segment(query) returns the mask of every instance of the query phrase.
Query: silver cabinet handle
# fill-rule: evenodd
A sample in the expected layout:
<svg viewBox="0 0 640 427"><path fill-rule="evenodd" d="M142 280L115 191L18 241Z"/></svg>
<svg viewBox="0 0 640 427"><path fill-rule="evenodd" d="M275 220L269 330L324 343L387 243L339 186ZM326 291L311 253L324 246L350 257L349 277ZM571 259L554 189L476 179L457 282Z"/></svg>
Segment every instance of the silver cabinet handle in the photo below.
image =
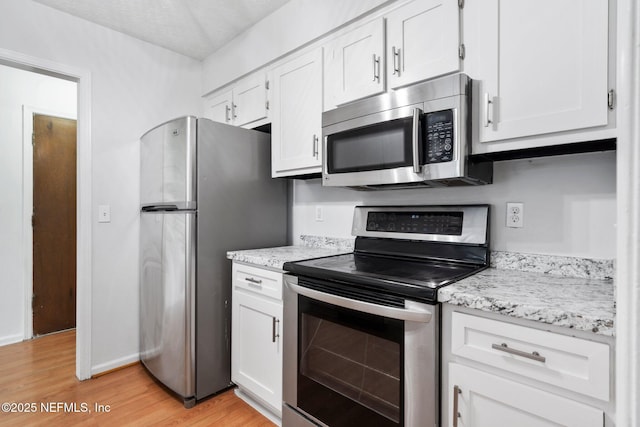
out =
<svg viewBox="0 0 640 427"><path fill-rule="evenodd" d="M225 121L228 122L230 121L230 109L229 105L225 105Z"/></svg>
<svg viewBox="0 0 640 427"><path fill-rule="evenodd" d="M396 75L396 73L399 77L400 73L400 48L396 48L395 46L392 47L393 63L393 74Z"/></svg>
<svg viewBox="0 0 640 427"><path fill-rule="evenodd" d="M318 141L319 143L318 137L315 133L313 136L313 157L318 158L319 150L319 146Z"/></svg>
<svg viewBox="0 0 640 427"><path fill-rule="evenodd" d="M504 352L525 358L530 359L544 363L546 362L546 358L542 356L536 351L530 353L523 351L511 348L505 343L499 344L492 344L492 349Z"/></svg>
<svg viewBox="0 0 640 427"><path fill-rule="evenodd" d="M380 57L377 57L375 53L373 55L373 79L374 83L376 81L380 82Z"/></svg>
<svg viewBox="0 0 640 427"><path fill-rule="evenodd" d="M489 113L489 109L492 108L493 101L491 99L489 95L489 93L485 92L484 95L484 127L489 127L489 125L493 123L493 121L490 117Z"/></svg>
<svg viewBox="0 0 640 427"><path fill-rule="evenodd" d="M297 294L338 306L375 315L401 320L427 323L431 321L432 317L432 312L418 307L410 308L395 308L347 298L319 291L301 286L287 281L287 285Z"/></svg>
<svg viewBox="0 0 640 427"><path fill-rule="evenodd" d="M277 320L276 317L272 317L272 342L276 343L276 338L279 338L280 334L276 332L277 330L279 331L279 322L280 322L278 318Z"/></svg>
<svg viewBox="0 0 640 427"><path fill-rule="evenodd" d="M233 103L232 106L232 111L234 120L235 119L237 118L237 110L238 106L237 105Z"/></svg>
<svg viewBox="0 0 640 427"><path fill-rule="evenodd" d="M262 280L253 278L254 277L247 277L245 280L250 283L253 284L257 285L261 285L262 284Z"/></svg>
<svg viewBox="0 0 640 427"><path fill-rule="evenodd" d="M412 134L412 144L413 166L413 171L416 173L421 173L421 168L419 154L420 121L420 117L422 113L422 110L418 108L413 108Z"/></svg>
<svg viewBox="0 0 640 427"><path fill-rule="evenodd" d="M454 386L453 407L453 422L452 420L453 427L458 427L458 420L461 416L461 415L458 409L458 402L459 396L462 392L459 386L455 385Z"/></svg>

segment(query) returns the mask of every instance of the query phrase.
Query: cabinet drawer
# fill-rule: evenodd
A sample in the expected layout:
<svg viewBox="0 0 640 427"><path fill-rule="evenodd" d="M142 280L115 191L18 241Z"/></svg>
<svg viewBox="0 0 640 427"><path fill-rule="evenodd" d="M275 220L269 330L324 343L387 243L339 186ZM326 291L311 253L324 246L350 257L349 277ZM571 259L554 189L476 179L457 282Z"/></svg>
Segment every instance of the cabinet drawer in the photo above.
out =
<svg viewBox="0 0 640 427"><path fill-rule="evenodd" d="M543 382L606 401L609 401L610 367L609 346L604 344L481 317L456 312L452 313L452 354L470 359Z"/></svg>
<svg viewBox="0 0 640 427"><path fill-rule="evenodd" d="M242 289L273 298L277 300L282 300L282 280L283 274L281 273L237 263L233 263L233 267L232 272L234 289Z"/></svg>

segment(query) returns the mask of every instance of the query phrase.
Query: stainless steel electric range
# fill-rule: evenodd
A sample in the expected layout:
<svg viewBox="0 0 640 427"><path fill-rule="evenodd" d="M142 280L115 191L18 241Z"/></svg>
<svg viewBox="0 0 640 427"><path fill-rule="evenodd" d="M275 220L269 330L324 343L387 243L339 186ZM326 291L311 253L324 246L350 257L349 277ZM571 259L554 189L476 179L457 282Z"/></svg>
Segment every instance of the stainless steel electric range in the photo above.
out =
<svg viewBox="0 0 640 427"><path fill-rule="evenodd" d="M460 205L454 206L361 206L355 208L352 233L356 238L354 253L288 263L283 266L285 270L283 347L284 351L283 427L312 426L335 427L361 425L390 426L437 426L439 422L439 371L440 312L437 297L438 289L486 268L489 261L489 205Z"/></svg>

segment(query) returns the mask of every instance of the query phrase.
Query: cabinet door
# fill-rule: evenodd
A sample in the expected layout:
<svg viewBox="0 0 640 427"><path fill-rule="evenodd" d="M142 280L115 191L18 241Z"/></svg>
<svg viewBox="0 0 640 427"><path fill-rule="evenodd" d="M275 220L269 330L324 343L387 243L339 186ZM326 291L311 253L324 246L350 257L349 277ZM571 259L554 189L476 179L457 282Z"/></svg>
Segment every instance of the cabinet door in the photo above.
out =
<svg viewBox="0 0 640 427"><path fill-rule="evenodd" d="M480 83L477 92L479 100L479 142L485 142L607 125L608 9L608 0L567 0L560 2L553 0L525 0L515 1L487 0L480 2L468 2L465 6L465 43L466 47L465 72Z"/></svg>
<svg viewBox="0 0 640 427"><path fill-rule="evenodd" d="M279 414L281 410L282 400L282 303L278 302L247 292L234 290L232 308L232 381L262 399L266 404L270 405L272 410Z"/></svg>
<svg viewBox="0 0 640 427"><path fill-rule="evenodd" d="M205 99L204 117L205 117L214 121L228 124L232 124L232 108L233 100L232 91L230 90L220 94L217 94L212 97Z"/></svg>
<svg viewBox="0 0 640 427"><path fill-rule="evenodd" d="M604 415L602 411L568 399L462 365L451 363L449 367L449 378L448 405L450 417L449 426L455 426L453 417L457 418L457 427L486 427L507 426L530 427L602 427L604 423ZM460 414L455 417L454 412Z"/></svg>
<svg viewBox="0 0 640 427"><path fill-rule="evenodd" d="M241 126L268 117L269 108L268 99L268 82L264 73L258 73L240 81L233 87L233 103L234 101L233 111L234 125Z"/></svg>
<svg viewBox="0 0 640 427"><path fill-rule="evenodd" d="M381 18L353 30L328 44L324 49L324 77L325 109L366 97L382 93L385 87L384 40L384 20Z"/></svg>
<svg viewBox="0 0 640 427"><path fill-rule="evenodd" d="M390 13L387 17L387 72L389 87L393 89L416 82L459 70L460 62L458 54L459 44L459 9L457 0L417 0Z"/></svg>
<svg viewBox="0 0 640 427"><path fill-rule="evenodd" d="M282 65L273 71L272 154L272 173L273 177L317 173L321 172L321 152L320 147L322 103L322 49L317 49Z"/></svg>

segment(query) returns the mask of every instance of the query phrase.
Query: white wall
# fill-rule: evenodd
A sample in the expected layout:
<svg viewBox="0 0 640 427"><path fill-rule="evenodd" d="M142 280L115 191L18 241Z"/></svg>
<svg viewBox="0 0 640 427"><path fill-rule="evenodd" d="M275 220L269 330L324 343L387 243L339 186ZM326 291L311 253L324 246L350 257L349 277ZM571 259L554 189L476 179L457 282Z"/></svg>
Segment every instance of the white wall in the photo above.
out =
<svg viewBox="0 0 640 427"><path fill-rule="evenodd" d="M343 188L322 187L319 179L307 181L295 180L293 195L293 218L292 235L297 239L303 234L343 237L350 237L353 206L360 204L432 204L487 203L492 205L491 220L491 248L496 250L605 259L614 259L616 255L615 224L616 220L616 163L615 152L606 152L498 162L494 163L494 184L483 186L362 192ZM525 202L524 228L517 229L505 227L506 202ZM322 208L324 221L315 221L316 205Z"/></svg>
<svg viewBox="0 0 640 427"><path fill-rule="evenodd" d="M32 107L40 111L58 114L71 118L76 117L77 92L76 83L0 65L0 115L1 119L0 132L0 194L0 261L0 288L2 295L0 299L0 345L21 341L25 334L25 292L23 256L26 250L23 239L23 186L30 184L23 181L23 106Z"/></svg>
<svg viewBox="0 0 640 427"><path fill-rule="evenodd" d="M18 0L1 0L0 5L0 47L91 72L91 104L92 172L93 238L92 257L92 372L100 372L138 359L138 196L139 154L137 140L148 129L169 119L183 115L200 115L201 76L202 66L199 62L30 1ZM97 224L97 205L111 204L111 223Z"/></svg>
<svg viewBox="0 0 640 427"><path fill-rule="evenodd" d="M363 0L355 1L333 0L291 0L205 59L203 63L203 85L204 93L210 92L245 74L265 65L298 48L321 37L334 29L346 24L360 16L386 4L390 4L394 0Z"/></svg>

